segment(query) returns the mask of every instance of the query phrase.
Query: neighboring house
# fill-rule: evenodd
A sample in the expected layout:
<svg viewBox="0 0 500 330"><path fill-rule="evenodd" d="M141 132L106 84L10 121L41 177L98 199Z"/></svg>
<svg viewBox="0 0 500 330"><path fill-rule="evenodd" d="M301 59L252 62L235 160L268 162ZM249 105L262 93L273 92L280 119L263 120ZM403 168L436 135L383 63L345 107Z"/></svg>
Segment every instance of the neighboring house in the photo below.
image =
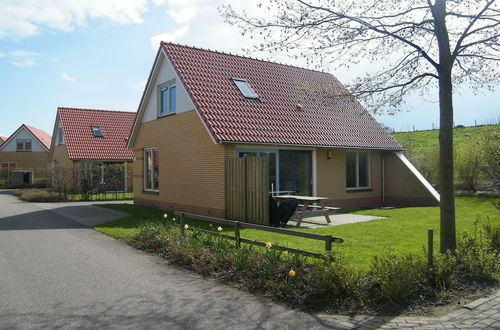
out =
<svg viewBox="0 0 500 330"><path fill-rule="evenodd" d="M328 204L344 208L371 207L385 205L436 205L440 196L400 153L403 149L359 103L351 98L327 97L329 91L349 93L332 74L170 43L162 43L158 52L139 106L128 147L134 148L134 193L135 203L224 217L226 213L224 158L268 154L270 158L269 191L290 191L296 194L329 197Z"/></svg>
<svg viewBox="0 0 500 330"><path fill-rule="evenodd" d="M41 130L31 126L23 124L10 136L0 145L0 168L2 177L6 178L8 176L5 172L13 169L20 170L33 171L33 175L29 181L32 182L34 178L47 178L49 147L50 149L51 136L45 132Z"/></svg>
<svg viewBox="0 0 500 330"><path fill-rule="evenodd" d="M135 113L130 112L72 108L66 108L60 107L57 112L49 160L51 165L53 176L53 184L59 184L54 182L63 174L65 184L71 183L86 192L107 191L128 191L131 173L131 163L133 159L133 151L126 147L128 136L134 121Z"/></svg>
<svg viewBox="0 0 500 330"><path fill-rule="evenodd" d="M7 139L7 137L1 136L0 137L0 147Z"/></svg>

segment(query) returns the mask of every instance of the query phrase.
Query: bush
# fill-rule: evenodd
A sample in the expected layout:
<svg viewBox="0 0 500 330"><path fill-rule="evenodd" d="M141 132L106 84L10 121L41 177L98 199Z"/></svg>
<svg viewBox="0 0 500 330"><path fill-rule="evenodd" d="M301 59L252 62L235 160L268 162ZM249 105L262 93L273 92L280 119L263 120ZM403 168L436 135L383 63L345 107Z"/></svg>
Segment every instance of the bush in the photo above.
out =
<svg viewBox="0 0 500 330"><path fill-rule="evenodd" d="M47 190L41 189L27 189L23 190L20 190L14 193L13 194L19 197L21 200L29 202L56 202L65 201L58 194Z"/></svg>
<svg viewBox="0 0 500 330"><path fill-rule="evenodd" d="M480 167L480 155L477 149L468 149L466 150L459 150L456 154L455 161L455 165L456 179L463 185L466 190L476 191L481 172Z"/></svg>
<svg viewBox="0 0 500 330"><path fill-rule="evenodd" d="M386 255L374 258L371 270L371 277L379 291L380 297L388 302L396 304L407 302L413 296L417 293L425 292L426 266L425 258L411 255L399 256L393 251Z"/></svg>

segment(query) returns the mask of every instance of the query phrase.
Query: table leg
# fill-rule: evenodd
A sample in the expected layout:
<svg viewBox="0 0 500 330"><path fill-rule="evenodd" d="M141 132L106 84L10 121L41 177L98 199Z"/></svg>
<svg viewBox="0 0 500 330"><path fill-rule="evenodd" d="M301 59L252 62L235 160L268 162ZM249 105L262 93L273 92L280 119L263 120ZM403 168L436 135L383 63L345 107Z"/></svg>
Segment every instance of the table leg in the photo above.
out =
<svg viewBox="0 0 500 330"><path fill-rule="evenodd" d="M299 228L301 223L304 216L304 212L306 211L309 204L309 203L305 201L304 204L304 205L300 211L299 207L298 205L297 208L296 212L297 216L297 222L296 227ZM300 215L299 213L300 212Z"/></svg>
<svg viewBox="0 0 500 330"><path fill-rule="evenodd" d="M322 200L321 199L320 204L321 208L325 210L324 213L324 215L326 219L327 223L331 223L331 221L329 217L329 213L328 215L329 210L327 209L325 209L324 201Z"/></svg>

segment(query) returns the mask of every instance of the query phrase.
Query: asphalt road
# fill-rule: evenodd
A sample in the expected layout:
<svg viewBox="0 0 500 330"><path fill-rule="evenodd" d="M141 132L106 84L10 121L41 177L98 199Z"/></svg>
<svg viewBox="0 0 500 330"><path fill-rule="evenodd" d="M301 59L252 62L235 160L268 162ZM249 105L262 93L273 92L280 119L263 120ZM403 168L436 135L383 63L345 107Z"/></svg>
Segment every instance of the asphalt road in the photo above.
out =
<svg viewBox="0 0 500 330"><path fill-rule="evenodd" d="M240 291L170 265L164 260L136 250L123 243L96 232L84 225L110 219L118 215L97 207L68 204L36 204L22 202L0 190L0 328L99 328L226 329L267 329L340 328L320 317L288 309L261 298Z"/></svg>

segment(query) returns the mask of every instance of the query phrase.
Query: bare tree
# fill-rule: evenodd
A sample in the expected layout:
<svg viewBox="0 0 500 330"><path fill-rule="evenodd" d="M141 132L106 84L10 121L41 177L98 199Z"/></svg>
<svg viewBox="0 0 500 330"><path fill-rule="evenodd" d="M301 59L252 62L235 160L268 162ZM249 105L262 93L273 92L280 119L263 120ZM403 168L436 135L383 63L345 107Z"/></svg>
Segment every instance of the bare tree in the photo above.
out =
<svg viewBox="0 0 500 330"><path fill-rule="evenodd" d="M356 80L349 88L354 97L362 98L373 111L399 106L407 94L417 90L425 93L431 88L439 88L440 128L439 140L440 146L439 184L441 193L440 234L441 252L456 249L455 211L453 177L453 88L468 82L475 89L495 88L500 80L498 72L500 8L493 0L363 0L270 0L265 4L258 5L267 7L267 18L250 17L244 12L237 12L230 6L223 6L220 11L229 23L240 25L242 33L261 34L265 41L257 47L258 50L279 51L296 50L295 54L321 66L340 60L348 67L367 60L384 64L376 71ZM338 98L343 95L331 95Z"/></svg>

